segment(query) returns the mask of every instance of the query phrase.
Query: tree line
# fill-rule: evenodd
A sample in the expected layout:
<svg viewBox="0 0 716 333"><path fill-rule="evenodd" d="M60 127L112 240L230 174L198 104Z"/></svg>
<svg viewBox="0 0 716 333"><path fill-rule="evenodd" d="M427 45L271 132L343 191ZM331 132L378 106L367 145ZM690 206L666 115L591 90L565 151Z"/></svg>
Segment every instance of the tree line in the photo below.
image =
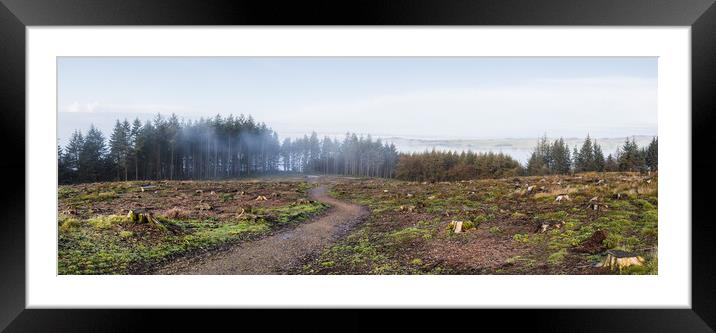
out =
<svg viewBox="0 0 716 333"><path fill-rule="evenodd" d="M343 141L326 137L320 141L315 132L298 140L286 139L280 144L277 133L263 123L258 123L250 116L233 116L184 121L173 115L167 118L157 115L153 120L143 123L136 118L133 122L117 120L108 140L94 125L84 134L78 130L74 131L64 149L58 145L58 177L60 183L74 183L118 180L197 179L211 179L234 178L270 174L281 172L319 173L391 178L399 155L394 145L384 144L380 140L348 133Z"/></svg>
<svg viewBox="0 0 716 333"><path fill-rule="evenodd" d="M572 151L562 137L550 142L545 135L539 139L525 167L505 154L443 151L428 151L421 153L401 154L395 172L397 179L416 181L449 181L473 179L498 178L526 175L566 174L580 172L628 171L635 172L657 171L658 167L658 140L655 136L648 146L640 149L633 138L627 138L614 155L610 154L605 158L601 146L588 135L580 147L574 147Z"/></svg>
<svg viewBox="0 0 716 333"><path fill-rule="evenodd" d="M94 125L84 134L76 129L65 147L58 146L58 171L60 183L71 183L122 180L168 180L238 178L282 172L335 174L365 177L378 177L420 181L447 181L532 175L562 174L591 171L656 171L658 164L658 142L656 136L647 147L640 149L633 139L627 139L614 155L610 154L605 158L600 145L588 135L581 147L571 150L562 138L550 142L545 135L539 140L525 167L506 154L442 151L427 151L420 153L399 153L394 145L353 133L347 133L342 140L325 137L320 140L315 132L297 139L286 138L279 143L278 134L265 124L243 115L184 121L173 114L167 118L158 114L153 120L142 123L138 118L131 122L117 120L108 140Z"/></svg>
<svg viewBox="0 0 716 333"><path fill-rule="evenodd" d="M394 171L399 155L394 144L382 143L381 139L373 140L371 136L360 136L354 133L347 133L343 141L326 136L320 141L314 131L309 138L306 134L303 138L292 140L286 137L281 146L281 158L284 171L303 173L339 174L354 176L390 178L394 176Z"/></svg>
<svg viewBox="0 0 716 333"><path fill-rule="evenodd" d="M610 154L605 158L601 146L588 135L579 149L575 146L570 154L569 147L562 138L549 142L546 136L540 138L526 165L524 172L528 175L564 174L576 172L587 172L591 171L602 172L624 171L639 172L658 171L658 138L654 137L648 146L640 149L633 138L626 138L624 144L618 148L615 154Z"/></svg>
<svg viewBox="0 0 716 333"><path fill-rule="evenodd" d="M229 117L223 118L218 115L212 119L201 119L197 121L180 121L175 114L167 118L157 115L154 119L143 124L136 118L133 123L117 120L108 141L93 125L84 136L79 130L74 132L64 150L58 148L60 182L66 183L117 180L161 179L202 179L250 175L277 171L280 145L277 134L263 123L258 123L250 116Z"/></svg>
<svg viewBox="0 0 716 333"><path fill-rule="evenodd" d="M500 153L476 153L471 151L458 153L451 151L439 151L433 150L429 152L405 154L401 154L396 169L396 178L403 180L418 181L451 181L473 179L498 178L516 176L524 173L519 162L507 155Z"/></svg>

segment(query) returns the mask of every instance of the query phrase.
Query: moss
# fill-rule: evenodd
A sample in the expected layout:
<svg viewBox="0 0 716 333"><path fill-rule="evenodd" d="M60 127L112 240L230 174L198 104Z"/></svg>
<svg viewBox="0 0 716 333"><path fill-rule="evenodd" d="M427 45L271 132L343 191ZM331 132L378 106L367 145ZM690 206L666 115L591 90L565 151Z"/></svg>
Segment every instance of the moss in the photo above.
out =
<svg viewBox="0 0 716 333"><path fill-rule="evenodd" d="M502 229L498 226L493 226L488 229L488 230L491 234L496 235L498 235L502 233Z"/></svg>
<svg viewBox="0 0 716 333"><path fill-rule="evenodd" d="M567 254L567 250L566 249L562 249L552 254L547 258L547 262L552 265L556 265L561 264L564 260Z"/></svg>
<svg viewBox="0 0 716 333"><path fill-rule="evenodd" d="M109 191L105 192L102 192L85 194L78 197L79 200L84 201L88 201L92 202L97 201L104 201L113 199L118 197L117 193L113 191Z"/></svg>
<svg viewBox="0 0 716 333"><path fill-rule="evenodd" d="M402 243L411 242L418 239L422 239L429 240L432 236L430 230L421 229L414 227L409 227L390 233L389 236L394 242L398 243Z"/></svg>
<svg viewBox="0 0 716 333"><path fill-rule="evenodd" d="M506 259L505 262L505 263L510 264L514 264L518 262L522 257L522 256L517 255L519 256L514 256Z"/></svg>
<svg viewBox="0 0 716 333"><path fill-rule="evenodd" d="M650 203L647 201L643 199L636 199L632 201L634 205L643 209L650 210L654 210L654 206Z"/></svg>
<svg viewBox="0 0 716 333"><path fill-rule="evenodd" d="M525 243L529 242L530 236L529 238L529 234L517 234L513 235L513 240L517 241L518 242Z"/></svg>
<svg viewBox="0 0 716 333"><path fill-rule="evenodd" d="M317 203L302 205L295 205L265 209L256 221L239 220L219 221L212 218L201 220L176 220L161 216L156 217L164 225L172 225L187 232L174 233L166 232L148 238L137 233L119 228L130 221L128 217L117 215L95 216L83 222L65 217L60 222L60 229L65 231L61 232L59 240L58 268L59 274L126 274L131 267L143 267L148 264L159 262L170 256L181 254L200 248L205 249L228 243L268 234L274 226L281 225L275 221L296 223L308 219L310 215L325 210L327 206ZM274 215L274 222L267 222L265 216ZM141 224L132 228L145 228Z"/></svg>
<svg viewBox="0 0 716 333"><path fill-rule="evenodd" d="M114 225L127 223L131 223L131 219L125 216L117 215L105 215L101 216L96 216L87 220L87 223L92 226L99 229L108 229L113 227Z"/></svg>
<svg viewBox="0 0 716 333"><path fill-rule="evenodd" d="M421 259L417 258L414 259L409 262L413 265L419 266L423 264L423 261Z"/></svg>
<svg viewBox="0 0 716 333"><path fill-rule="evenodd" d="M480 215L472 219L472 221L476 224L480 224L488 221L493 218L495 217L491 215Z"/></svg>
<svg viewBox="0 0 716 333"><path fill-rule="evenodd" d="M61 216L59 220L59 231L62 233L66 233L70 232L74 229L78 228L80 226L80 222L78 219L71 217L63 217Z"/></svg>

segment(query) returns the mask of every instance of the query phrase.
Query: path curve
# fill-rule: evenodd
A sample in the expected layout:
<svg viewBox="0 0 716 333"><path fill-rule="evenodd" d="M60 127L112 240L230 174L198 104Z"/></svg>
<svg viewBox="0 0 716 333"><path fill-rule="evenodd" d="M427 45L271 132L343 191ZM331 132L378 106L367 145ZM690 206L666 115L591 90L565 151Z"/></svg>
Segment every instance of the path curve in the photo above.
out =
<svg viewBox="0 0 716 333"><path fill-rule="evenodd" d="M345 233L368 214L367 209L361 206L344 202L328 196L326 186L321 186L310 190L309 197L313 200L322 202L331 206L326 213L309 222L304 222L295 228L279 232L265 238L254 241L249 241L236 245L225 251L195 257L178 259L156 270L153 274L243 275L256 274L266 275L283 274L290 268L295 267Z"/></svg>

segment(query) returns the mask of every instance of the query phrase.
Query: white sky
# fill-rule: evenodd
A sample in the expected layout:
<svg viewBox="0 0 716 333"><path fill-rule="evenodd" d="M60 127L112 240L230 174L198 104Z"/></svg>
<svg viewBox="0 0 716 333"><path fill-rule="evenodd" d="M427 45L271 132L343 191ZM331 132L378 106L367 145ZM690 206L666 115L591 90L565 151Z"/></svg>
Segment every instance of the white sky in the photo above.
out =
<svg viewBox="0 0 716 333"><path fill-rule="evenodd" d="M474 57L360 57L356 58L290 57L259 57L151 58L63 57L58 60L58 135L62 141L75 129L86 130L92 122L107 134L117 117L149 119L157 112L167 115L173 113L185 118L212 117L217 114L249 114L273 128L283 137L300 135L315 130L320 134L341 135L347 131L384 136L454 139L536 137L544 133L550 136L584 137L588 133L595 137L617 137L635 135L655 135L657 131L657 59L653 57L508 57L496 58Z"/></svg>

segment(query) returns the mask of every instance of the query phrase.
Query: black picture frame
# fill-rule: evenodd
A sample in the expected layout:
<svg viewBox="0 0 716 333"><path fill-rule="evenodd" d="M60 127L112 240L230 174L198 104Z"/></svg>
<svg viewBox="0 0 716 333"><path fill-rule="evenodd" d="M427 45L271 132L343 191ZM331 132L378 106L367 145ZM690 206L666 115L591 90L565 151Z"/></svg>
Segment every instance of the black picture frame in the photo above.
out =
<svg viewBox="0 0 716 333"><path fill-rule="evenodd" d="M199 317L184 310L25 310L25 184L18 175L33 177L25 172L25 30L26 26L149 25L503 25L690 26L692 35L691 47L692 75L692 226L692 307L688 309L487 310L433 315L340 311L321 315L319 323L306 323L307 318L317 315L294 310L290 315L301 320L271 320L271 326L314 328L324 325L327 318L344 321L339 331L358 328L373 329L375 320L390 319L380 328L398 327L402 329L430 326L429 319L444 329L455 323L477 323L496 321L512 330L601 332L668 331L713 331L716 326L716 264L714 259L716 224L710 216L716 182L709 173L716 165L705 153L714 141L710 132L716 108L716 7L711 0L666 1L660 0L553 0L545 1L523 0L481 1L453 0L329 1L295 1L279 4L269 1L236 1L224 3L209 1L176 0L172 1L112 0L0 0L0 142L6 155L0 158L0 169L19 184L7 185L0 193L4 208L0 225L0 328L9 332L30 331L129 331L152 328L152 324L159 324L163 331L188 328L191 318L200 318L203 329L217 328L226 323L251 320L259 314L274 318L285 315L265 312L201 311ZM679 223L684 221L659 221L663 223Z"/></svg>

